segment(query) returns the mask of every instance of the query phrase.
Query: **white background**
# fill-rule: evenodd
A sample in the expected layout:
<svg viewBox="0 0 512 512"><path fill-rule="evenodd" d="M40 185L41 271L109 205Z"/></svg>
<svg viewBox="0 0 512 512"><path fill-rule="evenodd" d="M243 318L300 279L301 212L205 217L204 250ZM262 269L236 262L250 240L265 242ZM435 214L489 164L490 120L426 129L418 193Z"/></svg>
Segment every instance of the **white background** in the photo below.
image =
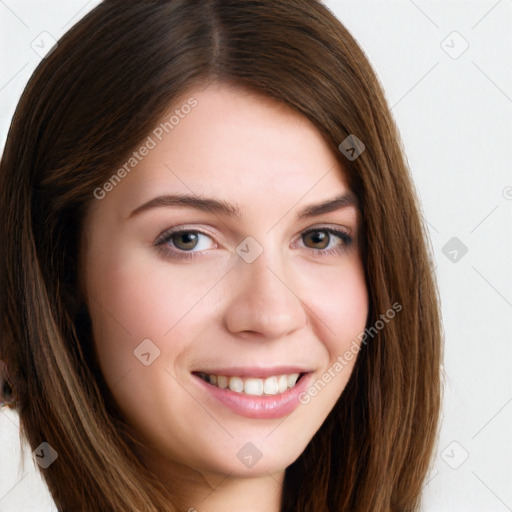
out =
<svg viewBox="0 0 512 512"><path fill-rule="evenodd" d="M512 427L512 380L509 372L512 359L512 90L512 1L419 1L329 1L325 2L358 40L379 75L402 136L410 168L422 202L423 215L428 221L441 294L446 344L444 369L446 373L444 416L437 454L424 495L424 512L499 512L512 511ZM99 2L82 0L0 0L0 143L3 147L12 115L23 88L41 58L31 47L43 31L57 39ZM25 469L20 467L17 416L5 408L0 411L0 512L55 511L51 500L27 450ZM467 253L454 262L452 248L442 249L455 236L467 247Z"/></svg>

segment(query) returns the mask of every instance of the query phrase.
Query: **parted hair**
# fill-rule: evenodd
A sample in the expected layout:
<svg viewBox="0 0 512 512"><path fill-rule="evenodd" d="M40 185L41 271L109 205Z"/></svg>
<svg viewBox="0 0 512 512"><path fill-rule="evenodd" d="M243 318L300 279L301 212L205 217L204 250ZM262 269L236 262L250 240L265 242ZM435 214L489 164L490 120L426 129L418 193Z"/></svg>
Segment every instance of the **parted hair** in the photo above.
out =
<svg viewBox="0 0 512 512"><path fill-rule="evenodd" d="M350 380L332 411L299 458L286 469L280 512L399 512L419 510L421 493L436 445L441 398L442 329L438 295L427 232L398 131L376 75L356 40L324 4L315 0L175 0L123 1L107 0L98 5L68 31L33 73L16 108L0 165L1 249L1 309L0 356L6 363L17 400L21 433L33 450L45 440L58 452L58 460L41 472L60 511L147 512L178 511L177 499L136 455L137 437L119 414L98 369L88 312L78 291L80 252L85 214L96 200L93 194L143 140L173 104L198 85L216 82L233 84L280 101L312 121L345 169L349 185L357 196L362 218L362 255L370 303L367 326L373 326L395 302L403 309L360 350ZM351 161L338 148L349 135L356 135L366 147L359 157Z"/></svg>

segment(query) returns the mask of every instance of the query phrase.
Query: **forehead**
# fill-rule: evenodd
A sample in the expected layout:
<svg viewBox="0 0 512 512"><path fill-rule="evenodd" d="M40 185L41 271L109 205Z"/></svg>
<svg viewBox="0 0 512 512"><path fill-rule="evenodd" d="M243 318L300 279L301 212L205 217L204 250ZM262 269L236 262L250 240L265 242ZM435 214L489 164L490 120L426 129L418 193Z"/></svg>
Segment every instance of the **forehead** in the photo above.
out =
<svg viewBox="0 0 512 512"><path fill-rule="evenodd" d="M273 198L273 203L290 206L298 202L309 203L349 191L348 184L342 166L317 129L307 118L283 104L265 96L225 84L214 84L206 87L192 89L171 107L141 146L149 147L115 188L108 199L122 202L126 209L163 193L207 194L233 201L250 209L251 205L260 209L263 200L269 208L269 198Z"/></svg>

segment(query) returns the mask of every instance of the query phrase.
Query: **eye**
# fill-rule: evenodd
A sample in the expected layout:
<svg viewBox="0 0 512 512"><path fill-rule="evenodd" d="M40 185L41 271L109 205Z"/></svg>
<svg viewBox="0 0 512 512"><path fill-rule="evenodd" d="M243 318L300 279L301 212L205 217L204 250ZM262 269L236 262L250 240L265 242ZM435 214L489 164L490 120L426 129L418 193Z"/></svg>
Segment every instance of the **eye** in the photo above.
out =
<svg viewBox="0 0 512 512"><path fill-rule="evenodd" d="M332 228L321 227L319 228L314 228L302 233L301 238L304 242L307 248L312 249L313 254L321 256L345 252L352 245L352 237L344 231ZM312 243L313 247L308 246Z"/></svg>
<svg viewBox="0 0 512 512"><path fill-rule="evenodd" d="M208 249L208 239L212 241L212 237L198 230L184 229L178 230L169 230L163 233L155 240L154 245L163 250L165 255L180 258L188 258L196 256L196 252L200 252ZM197 251L192 250L197 249Z"/></svg>
<svg viewBox="0 0 512 512"><path fill-rule="evenodd" d="M203 252L209 249L218 247L211 236L199 230L171 228L163 233L154 241L153 245L163 252L164 255L171 258L176 258L189 259L201 256ZM301 240L304 240L304 245L314 256L325 256L344 253L352 245L352 237L344 231L328 227L320 227L305 231L301 235Z"/></svg>

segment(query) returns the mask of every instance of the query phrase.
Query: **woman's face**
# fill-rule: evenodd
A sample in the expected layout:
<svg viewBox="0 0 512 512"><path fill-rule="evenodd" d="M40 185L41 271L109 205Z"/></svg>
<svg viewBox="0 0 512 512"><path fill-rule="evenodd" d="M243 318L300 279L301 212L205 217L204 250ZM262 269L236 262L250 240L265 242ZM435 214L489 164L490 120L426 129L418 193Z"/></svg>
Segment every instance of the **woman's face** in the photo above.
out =
<svg viewBox="0 0 512 512"><path fill-rule="evenodd" d="M361 219L340 165L311 122L278 102L217 83L205 89L195 89L161 121L128 164L96 196L85 225L88 243L83 255L82 275L100 369L126 420L135 428L148 450L146 457L160 472L181 464L211 475L252 476L280 473L299 456L336 403L346 385L356 359L344 357L345 352L357 353L358 336L365 327L368 308L368 296L356 233ZM340 196L345 198L330 206L326 205Z"/></svg>

